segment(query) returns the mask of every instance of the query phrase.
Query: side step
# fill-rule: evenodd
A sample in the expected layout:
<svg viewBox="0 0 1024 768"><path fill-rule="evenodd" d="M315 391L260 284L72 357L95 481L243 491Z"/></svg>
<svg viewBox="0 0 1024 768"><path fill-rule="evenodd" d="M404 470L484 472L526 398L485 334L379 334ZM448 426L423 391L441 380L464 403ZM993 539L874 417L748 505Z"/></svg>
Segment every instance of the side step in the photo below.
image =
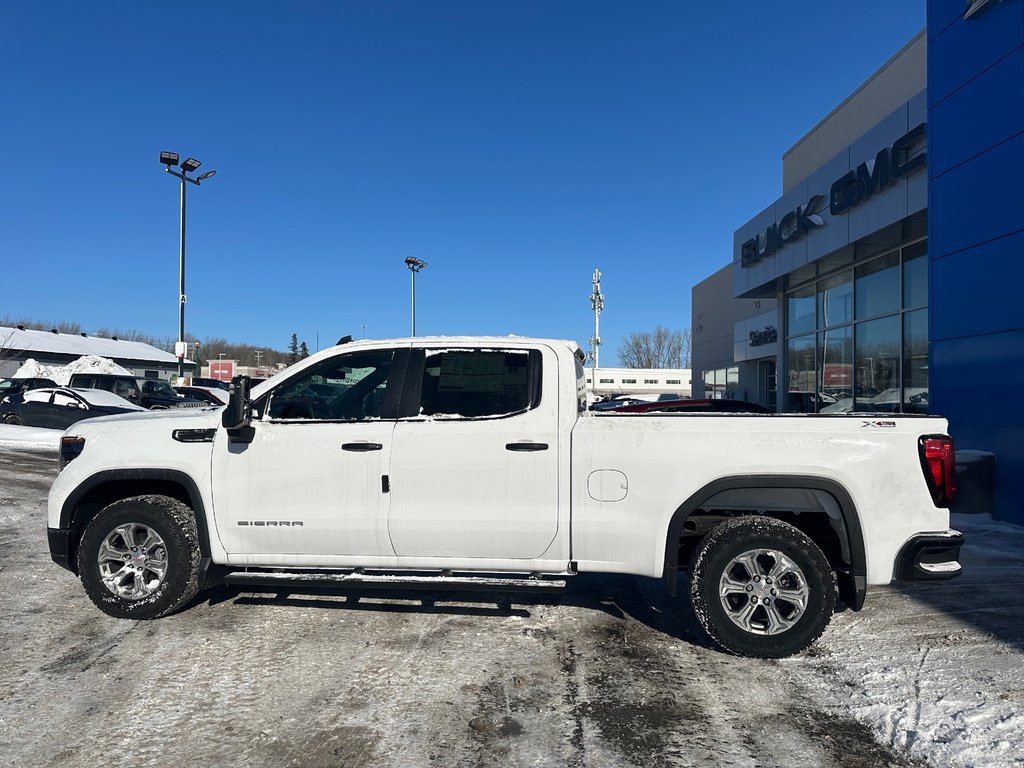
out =
<svg viewBox="0 0 1024 768"><path fill-rule="evenodd" d="M345 572L327 572L233 571L222 578L223 583L231 585L271 588L314 589L347 589L448 591L561 593L567 588L566 580L538 574L529 576L488 574L474 575L458 575L446 573L424 574L349 571Z"/></svg>

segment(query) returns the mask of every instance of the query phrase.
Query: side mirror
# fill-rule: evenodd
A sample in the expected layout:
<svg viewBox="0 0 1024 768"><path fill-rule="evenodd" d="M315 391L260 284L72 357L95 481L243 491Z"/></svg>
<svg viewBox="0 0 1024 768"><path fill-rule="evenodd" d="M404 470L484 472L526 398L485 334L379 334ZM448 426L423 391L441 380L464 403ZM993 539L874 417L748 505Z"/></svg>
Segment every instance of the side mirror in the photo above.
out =
<svg viewBox="0 0 1024 768"><path fill-rule="evenodd" d="M254 431L251 426L252 410L252 405L250 397L250 378L246 376L238 376L233 378L228 402L222 415L222 424L227 431L232 442L251 442Z"/></svg>

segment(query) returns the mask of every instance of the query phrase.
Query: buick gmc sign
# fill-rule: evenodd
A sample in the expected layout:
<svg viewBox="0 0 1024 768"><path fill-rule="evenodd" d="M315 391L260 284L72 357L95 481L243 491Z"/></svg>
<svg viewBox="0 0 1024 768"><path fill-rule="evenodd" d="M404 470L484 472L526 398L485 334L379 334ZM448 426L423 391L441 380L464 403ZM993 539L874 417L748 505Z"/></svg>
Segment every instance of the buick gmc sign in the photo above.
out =
<svg viewBox="0 0 1024 768"><path fill-rule="evenodd" d="M835 181L830 187L828 207L831 215L842 215L877 193L927 166L927 153L924 147L927 141L927 123L921 123L892 144L880 150L875 157L864 162ZM760 233L744 242L741 247L741 266L747 267L777 252L790 243L802 238L809 232L826 224L819 214L825 195L815 194L804 204L787 213Z"/></svg>
<svg viewBox="0 0 1024 768"><path fill-rule="evenodd" d="M863 162L854 170L849 172L833 183L830 193L830 214L837 215L844 213L876 193L881 191L895 182L925 167L927 159L926 150L915 153L927 140L927 126L923 122L891 145L879 151L874 159Z"/></svg>

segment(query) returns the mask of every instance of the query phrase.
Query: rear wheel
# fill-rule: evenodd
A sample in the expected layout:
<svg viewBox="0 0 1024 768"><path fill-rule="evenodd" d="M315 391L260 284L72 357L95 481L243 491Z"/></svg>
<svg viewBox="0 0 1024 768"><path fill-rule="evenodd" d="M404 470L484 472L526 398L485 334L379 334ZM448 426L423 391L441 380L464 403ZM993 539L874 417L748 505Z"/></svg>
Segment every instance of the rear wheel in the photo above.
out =
<svg viewBox="0 0 1024 768"><path fill-rule="evenodd" d="M7 414L3 419L3 423L12 425L21 426L23 425L23 419L19 415L13 414Z"/></svg>
<svg viewBox="0 0 1024 768"><path fill-rule="evenodd" d="M722 523L707 534L697 547L690 569L690 597L696 616L712 640L729 652L743 656L779 658L795 654L810 646L822 633L831 619L836 599L835 576L823 553L804 533L787 523L771 518L750 515Z"/></svg>
<svg viewBox="0 0 1024 768"><path fill-rule="evenodd" d="M161 496L142 496L118 501L103 509L86 527L78 551L79 572L87 594L102 611L117 618L152 619L169 614L188 602L197 593L200 556L196 523L191 509L177 500Z"/></svg>

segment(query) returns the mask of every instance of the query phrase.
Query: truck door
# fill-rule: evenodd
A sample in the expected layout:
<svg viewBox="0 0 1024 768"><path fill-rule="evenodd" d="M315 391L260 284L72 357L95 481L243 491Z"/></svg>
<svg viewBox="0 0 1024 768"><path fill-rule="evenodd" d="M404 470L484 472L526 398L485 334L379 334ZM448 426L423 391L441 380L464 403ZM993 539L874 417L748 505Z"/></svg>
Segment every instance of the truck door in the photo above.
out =
<svg viewBox="0 0 1024 768"><path fill-rule="evenodd" d="M362 350L339 354L289 377L254 404L253 439L248 443L231 443L224 430L218 430L214 447L212 469L213 504L218 534L228 553L256 556L247 561L257 563L261 555L322 556L312 564L323 563L323 556L393 555L386 529L388 504L387 481L399 387L396 360L407 357L406 350Z"/></svg>
<svg viewBox="0 0 1024 768"><path fill-rule="evenodd" d="M549 548L558 531L558 486L557 371L553 352L527 349L460 349L412 350L407 391L413 391L415 417L400 420L395 429L392 455L391 500L388 528L395 553L400 556L505 559L537 559ZM541 377L544 361L550 368L548 381Z"/></svg>

